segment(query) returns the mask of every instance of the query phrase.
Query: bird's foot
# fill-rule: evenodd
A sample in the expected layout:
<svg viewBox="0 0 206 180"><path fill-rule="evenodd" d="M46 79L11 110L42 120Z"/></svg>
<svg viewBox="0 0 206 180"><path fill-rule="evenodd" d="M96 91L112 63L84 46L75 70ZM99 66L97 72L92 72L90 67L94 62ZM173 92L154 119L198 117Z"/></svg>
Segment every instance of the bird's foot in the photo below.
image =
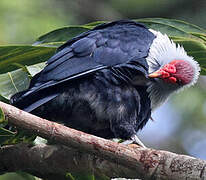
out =
<svg viewBox="0 0 206 180"><path fill-rule="evenodd" d="M122 142L122 144L127 145L137 144L138 145L144 148L147 148L141 141L138 137L137 135L133 135L130 140L125 140L127 141Z"/></svg>

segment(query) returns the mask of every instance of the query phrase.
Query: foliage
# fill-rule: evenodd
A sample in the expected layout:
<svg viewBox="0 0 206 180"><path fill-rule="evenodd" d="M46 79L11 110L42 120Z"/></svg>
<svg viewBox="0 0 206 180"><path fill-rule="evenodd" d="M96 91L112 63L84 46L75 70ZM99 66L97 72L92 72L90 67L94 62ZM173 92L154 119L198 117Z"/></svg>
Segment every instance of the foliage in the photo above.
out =
<svg viewBox="0 0 206 180"><path fill-rule="evenodd" d="M44 62L53 54L57 47L73 37L81 33L91 29L95 26L104 22L94 22L89 24L76 26L70 26L54 30L38 38L36 42L32 45L17 46L0 46L0 80L1 78L0 87L0 99L7 102L13 93L26 89L28 86L30 77L33 76L41 70L44 66ZM134 20L144 24L148 27L167 34L176 42L183 45L186 50L187 50L188 54L193 56L200 64L202 69L201 74L206 74L206 30L194 25L181 21L172 19L154 18L147 18L141 19ZM7 130L4 131L2 127L0 134L2 136L10 138L10 136L14 136L14 133ZM13 142L19 142L18 141L11 141ZM5 143L5 141L0 141Z"/></svg>
<svg viewBox="0 0 206 180"><path fill-rule="evenodd" d="M38 38L34 44L30 45L0 46L0 100L7 102L9 102L10 97L15 93L23 90L27 88L29 84L30 78L40 71L45 65L45 61L55 52L56 48L68 40L77 35L81 33L91 29L95 26L104 22L95 22L88 24L76 26L69 26L54 30ZM206 30L194 25L181 21L172 19L154 18L147 18L143 19L138 19L134 21L142 23L148 27L167 34L173 41L178 43L184 46L189 55L193 56L200 64L201 68L201 74L204 75L206 74ZM33 136L29 136L23 131L16 131L15 128L9 128L5 119L2 111L0 111L0 145L11 144L21 142L21 141L32 142L36 138Z"/></svg>

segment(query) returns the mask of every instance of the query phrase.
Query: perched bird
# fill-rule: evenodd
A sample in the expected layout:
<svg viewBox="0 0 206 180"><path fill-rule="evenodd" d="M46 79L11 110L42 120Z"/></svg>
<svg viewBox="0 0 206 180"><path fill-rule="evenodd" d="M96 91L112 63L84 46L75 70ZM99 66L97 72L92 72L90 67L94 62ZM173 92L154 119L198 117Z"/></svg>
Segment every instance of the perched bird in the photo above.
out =
<svg viewBox="0 0 206 180"><path fill-rule="evenodd" d="M176 44L165 35L159 32L147 28L143 25L130 20L122 20L96 26L95 28L79 35L68 41L57 50L56 54L47 61L47 66L39 73L32 78L29 88L26 90L18 93L11 97L11 104L21 109L47 119L62 122L67 126L88 133L105 138L119 138L133 141L139 143L136 133L145 126L151 116L151 111L162 104L168 97L171 93L195 84L198 78L200 69L199 65L192 57L188 56L184 49L180 45Z"/></svg>

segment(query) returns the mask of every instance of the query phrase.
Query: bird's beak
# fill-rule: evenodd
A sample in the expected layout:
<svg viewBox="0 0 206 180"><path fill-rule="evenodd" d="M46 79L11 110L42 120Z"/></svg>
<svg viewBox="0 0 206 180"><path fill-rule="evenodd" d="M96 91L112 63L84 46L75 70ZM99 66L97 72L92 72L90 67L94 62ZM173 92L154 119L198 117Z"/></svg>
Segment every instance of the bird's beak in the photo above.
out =
<svg viewBox="0 0 206 180"><path fill-rule="evenodd" d="M163 75L162 74L159 70L157 71L156 71L148 75L149 78L159 78Z"/></svg>

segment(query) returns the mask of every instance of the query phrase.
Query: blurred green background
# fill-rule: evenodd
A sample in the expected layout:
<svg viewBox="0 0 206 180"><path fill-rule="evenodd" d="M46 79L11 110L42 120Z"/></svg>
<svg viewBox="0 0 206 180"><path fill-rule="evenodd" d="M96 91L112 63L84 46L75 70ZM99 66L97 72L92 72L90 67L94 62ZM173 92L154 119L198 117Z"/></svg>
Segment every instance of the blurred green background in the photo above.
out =
<svg viewBox="0 0 206 180"><path fill-rule="evenodd" d="M189 22L198 25L203 28L206 28L206 0L127 0L129 1L121 0L50 0L14 0L10 1L6 0L0 0L0 45L17 44L31 44L41 35L55 29L74 24L82 24L100 20L134 19L146 17L158 17L173 18ZM153 117L155 121L150 121L139 136L148 147L167 150L178 153L188 154L199 158L206 159L206 77L201 77L196 86L178 94L179 95L173 95L170 101L154 112ZM14 179L13 174L7 175L7 179ZM19 175L15 179L21 179L24 177ZM5 179L5 176L0 176L0 180ZM23 179L29 179L27 177Z"/></svg>

